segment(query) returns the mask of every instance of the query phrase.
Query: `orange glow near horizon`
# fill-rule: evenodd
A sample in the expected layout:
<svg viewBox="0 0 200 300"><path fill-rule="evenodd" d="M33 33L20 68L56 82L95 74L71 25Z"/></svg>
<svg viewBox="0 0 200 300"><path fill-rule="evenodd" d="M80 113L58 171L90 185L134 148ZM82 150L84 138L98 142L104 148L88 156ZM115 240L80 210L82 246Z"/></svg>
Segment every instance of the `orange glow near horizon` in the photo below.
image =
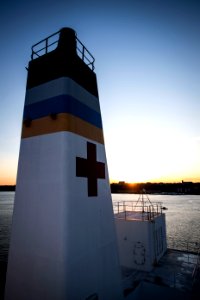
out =
<svg viewBox="0 0 200 300"><path fill-rule="evenodd" d="M140 183L149 183L147 182L154 183L179 183L183 181L183 182L187 182L200 183L200 178L169 178L159 178L161 179L154 180L134 181L118 180L116 180L110 179L110 184L115 183L123 182L130 185L134 185Z"/></svg>
<svg viewBox="0 0 200 300"><path fill-rule="evenodd" d="M4 158L1 162L0 179L0 185L15 185L16 183L16 179L17 165L17 161L13 158Z"/></svg>
<svg viewBox="0 0 200 300"><path fill-rule="evenodd" d="M105 131L106 135L106 152L108 159L108 167L110 182L115 183L122 181L129 183L161 182L165 183L170 182L174 183L184 181L200 182L199 169L200 171L200 138L184 138L171 129L164 134L163 130L155 129L150 130L155 134L145 136L145 132L146 128L141 126L134 134L133 138L131 138L130 131L125 131L119 127L114 136L113 132ZM4 153L1 158L0 165L1 165L0 174L0 185L16 185L16 180L18 157L14 156L14 154Z"/></svg>
<svg viewBox="0 0 200 300"><path fill-rule="evenodd" d="M0 179L0 183L1 187L3 185L16 185L16 178L15 176L11 176L8 174L6 174L2 177L1 175Z"/></svg>
<svg viewBox="0 0 200 300"><path fill-rule="evenodd" d="M165 183L176 183L184 181L187 182L193 182L195 183L200 182L200 179L198 170L197 169L195 173L195 169L189 170L188 171L183 169L179 173L178 171L170 174L167 176L167 171L165 177L164 174L160 176L151 176L151 173L157 175L153 172L146 172L144 167L142 168L141 166L141 172L136 173L137 169L136 168L134 169L133 174L127 174L127 176L110 177L110 183L117 183L121 181L124 182L132 184L137 183L147 183L145 182L158 183L160 182ZM157 169L155 165L155 170ZM162 174L161 171L160 174Z"/></svg>
<svg viewBox="0 0 200 300"><path fill-rule="evenodd" d="M200 182L200 178L197 171L190 170L190 172L180 172L182 171L176 172L169 172L167 176L156 176L157 174L158 168L152 165L153 171L151 171L152 169L148 170L138 164L132 161L129 167L125 167L128 165L123 166L120 164L113 170L116 172L116 176L110 176L110 183L118 183L119 181L123 181L129 184L150 182L154 183L158 182L169 183L175 183L185 181ZM0 181L0 185L16 185L17 163L18 162L13 159L5 159L1 164ZM160 169L158 173L163 174ZM133 168L130 166L133 165Z"/></svg>
<svg viewBox="0 0 200 300"><path fill-rule="evenodd" d="M110 182L115 182L124 181L128 183L151 182L178 182L185 181L200 182L200 176L199 172L200 168L200 138L196 136L192 136L176 128L169 124L167 127L159 126L150 119L140 121L139 124L134 124L130 115L130 120L127 115L126 117L121 117L121 122L124 126L117 127L115 131L105 131L106 151L107 153ZM123 129L127 127L127 131Z"/></svg>

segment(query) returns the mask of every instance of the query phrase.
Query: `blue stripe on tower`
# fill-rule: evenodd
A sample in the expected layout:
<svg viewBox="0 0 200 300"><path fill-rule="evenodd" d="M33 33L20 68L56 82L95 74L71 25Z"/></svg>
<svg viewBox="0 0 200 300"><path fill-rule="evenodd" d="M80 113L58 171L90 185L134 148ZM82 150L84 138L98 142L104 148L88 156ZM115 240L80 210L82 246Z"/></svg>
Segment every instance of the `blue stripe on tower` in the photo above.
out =
<svg viewBox="0 0 200 300"><path fill-rule="evenodd" d="M52 114L65 113L69 113L86 121L99 128L102 128L102 124L101 117L100 113L98 113L82 103L74 98L70 96L65 95L61 95L61 96L54 97L46 100L28 105L25 106L24 111L24 119L30 119L32 120L40 118Z"/></svg>

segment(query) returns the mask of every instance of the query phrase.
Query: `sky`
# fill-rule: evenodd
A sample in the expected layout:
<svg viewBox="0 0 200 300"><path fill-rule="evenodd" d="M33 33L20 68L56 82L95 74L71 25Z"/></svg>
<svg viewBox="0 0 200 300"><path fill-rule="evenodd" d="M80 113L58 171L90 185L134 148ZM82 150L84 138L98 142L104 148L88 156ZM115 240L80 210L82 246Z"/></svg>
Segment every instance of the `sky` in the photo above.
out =
<svg viewBox="0 0 200 300"><path fill-rule="evenodd" d="M200 2L191 0L186 1L156 0L106 0L97 1L59 0L55 1L4 0L0 2L0 35L1 41L0 56L0 184L15 184L19 152L21 129L21 125L25 94L27 73L26 68L30 59L32 45L63 27L71 27L77 32L77 36L95 57L95 70L97 77L109 173L111 182L123 181L130 182L172 182L189 181L200 182L200 61L199 57L200 49Z"/></svg>

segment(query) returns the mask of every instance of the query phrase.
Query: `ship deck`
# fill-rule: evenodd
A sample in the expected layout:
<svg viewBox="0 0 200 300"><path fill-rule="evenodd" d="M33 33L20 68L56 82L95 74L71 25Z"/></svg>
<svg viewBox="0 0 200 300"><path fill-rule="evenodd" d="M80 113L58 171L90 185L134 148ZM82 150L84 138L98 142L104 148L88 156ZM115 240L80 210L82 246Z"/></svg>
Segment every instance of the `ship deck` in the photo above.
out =
<svg viewBox="0 0 200 300"><path fill-rule="evenodd" d="M168 249L165 255L160 259L159 263L155 266L151 272L145 272L126 268L122 268L123 281L125 293L129 294L133 290L140 287L141 290L139 299L143 300L149 298L160 299L162 296L162 300L166 299L170 299L170 300L179 298L184 299L198 299L200 292L200 272L198 262L198 255L194 253L171 249ZM131 294L126 297L127 300L132 299Z"/></svg>

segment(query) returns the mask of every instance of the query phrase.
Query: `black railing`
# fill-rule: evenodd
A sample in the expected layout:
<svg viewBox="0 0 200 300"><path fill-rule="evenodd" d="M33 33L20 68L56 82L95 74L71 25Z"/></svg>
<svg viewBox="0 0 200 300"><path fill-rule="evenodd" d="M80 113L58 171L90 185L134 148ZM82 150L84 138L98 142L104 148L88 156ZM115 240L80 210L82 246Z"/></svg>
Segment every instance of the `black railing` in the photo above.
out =
<svg viewBox="0 0 200 300"><path fill-rule="evenodd" d="M56 49L56 46L57 48L60 32L60 31L57 32L40 41L32 46L32 51L31 58L32 60L43 55L48 53Z"/></svg>
<svg viewBox="0 0 200 300"><path fill-rule="evenodd" d="M77 37L76 36L77 46L77 53L80 58L93 70L94 70L94 62L95 60L91 53L87 50L87 49Z"/></svg>
<svg viewBox="0 0 200 300"><path fill-rule="evenodd" d="M56 49L57 48L60 35L60 31L57 32L40 41L32 46L32 50L31 59L33 60L50 52ZM76 45L77 55L83 60L85 64L89 66L91 70L94 70L94 62L95 60L93 56L78 38L76 36Z"/></svg>
<svg viewBox="0 0 200 300"><path fill-rule="evenodd" d="M139 205L137 201L118 201L120 202L115 202L113 203L113 207L115 218L132 219L140 220L145 221L150 221L162 214L162 203L160 202L145 202Z"/></svg>

